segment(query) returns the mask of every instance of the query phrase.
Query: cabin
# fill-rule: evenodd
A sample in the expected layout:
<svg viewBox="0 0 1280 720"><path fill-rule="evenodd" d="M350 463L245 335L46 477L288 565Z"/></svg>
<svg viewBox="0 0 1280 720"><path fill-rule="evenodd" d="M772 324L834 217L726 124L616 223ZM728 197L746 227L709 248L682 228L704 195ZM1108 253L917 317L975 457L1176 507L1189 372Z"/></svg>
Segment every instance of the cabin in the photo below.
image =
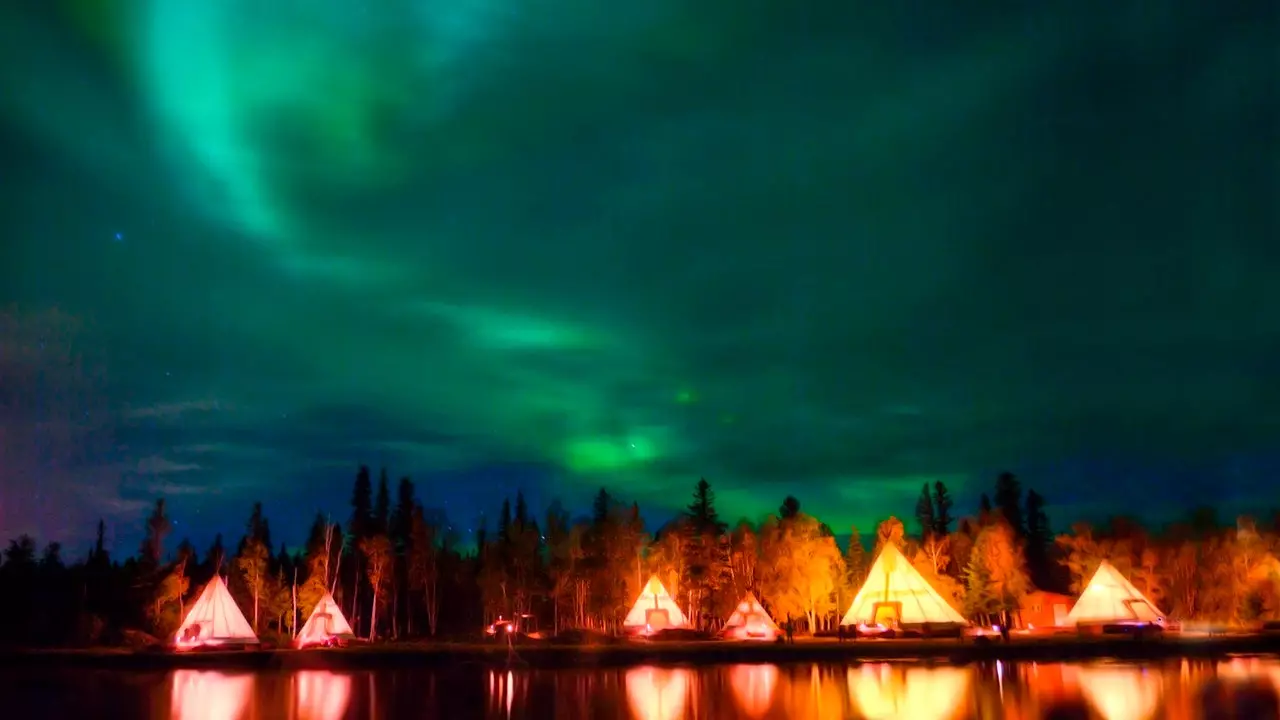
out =
<svg viewBox="0 0 1280 720"><path fill-rule="evenodd" d="M1068 624L1067 618L1074 601L1070 596L1042 590L1036 590L1026 595L1021 602L1018 614L1020 626L1024 629L1031 630L1053 627L1062 627Z"/></svg>

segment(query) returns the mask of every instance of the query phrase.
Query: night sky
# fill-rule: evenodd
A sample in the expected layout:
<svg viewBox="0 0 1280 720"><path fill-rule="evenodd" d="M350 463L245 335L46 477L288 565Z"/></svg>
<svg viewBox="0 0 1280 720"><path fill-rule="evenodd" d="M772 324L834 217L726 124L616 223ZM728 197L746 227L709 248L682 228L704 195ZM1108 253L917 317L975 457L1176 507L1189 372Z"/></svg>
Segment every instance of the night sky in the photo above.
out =
<svg viewBox="0 0 1280 720"><path fill-rule="evenodd" d="M640 505L653 528L684 506L699 475L711 480L726 518L761 517L790 493L839 532L911 512L923 481L947 482L965 511L1005 468L1048 497L1055 524L1122 511L1161 520L1206 500L1232 511L1280 504L1280 8L1276 3L904 3L663 0L644 2L461 0L52 0L0 3L0 423L0 538L24 531L85 547L101 515L116 546L133 552L153 498L168 497L177 537L205 546L218 529L238 538L253 501L261 499L278 538L297 542L317 510L344 521L357 465L413 476L428 506L444 509L463 533L518 488L540 509L555 498L581 509L601 484Z"/></svg>

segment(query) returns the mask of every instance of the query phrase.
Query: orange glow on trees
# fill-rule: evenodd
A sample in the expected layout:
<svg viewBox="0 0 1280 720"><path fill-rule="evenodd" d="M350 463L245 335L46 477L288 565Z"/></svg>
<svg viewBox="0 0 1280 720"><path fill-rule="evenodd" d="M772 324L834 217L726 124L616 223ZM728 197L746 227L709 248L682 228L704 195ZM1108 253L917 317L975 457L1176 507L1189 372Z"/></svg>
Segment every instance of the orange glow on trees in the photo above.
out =
<svg viewBox="0 0 1280 720"><path fill-rule="evenodd" d="M373 594L369 632L369 640L375 639L377 631L377 619L379 607L386 604L386 592L390 583L394 556L390 541L383 533L360 540L360 549L366 559L366 575Z"/></svg>
<svg viewBox="0 0 1280 720"><path fill-rule="evenodd" d="M833 536L815 518L799 511L794 517L788 519L770 518L762 529L762 552L761 559L762 589L776 615L784 618L789 615L806 617L811 631L817 627L816 618L835 608L833 598L837 580L843 572L843 558Z"/></svg>
<svg viewBox="0 0 1280 720"><path fill-rule="evenodd" d="M1001 624L1009 622L1006 616L1020 608L1022 599L1031 588L1022 550L1011 527L1006 522L998 521L984 526L976 539L966 570L967 590L965 600L966 611L972 616L985 616L1002 615Z"/></svg>

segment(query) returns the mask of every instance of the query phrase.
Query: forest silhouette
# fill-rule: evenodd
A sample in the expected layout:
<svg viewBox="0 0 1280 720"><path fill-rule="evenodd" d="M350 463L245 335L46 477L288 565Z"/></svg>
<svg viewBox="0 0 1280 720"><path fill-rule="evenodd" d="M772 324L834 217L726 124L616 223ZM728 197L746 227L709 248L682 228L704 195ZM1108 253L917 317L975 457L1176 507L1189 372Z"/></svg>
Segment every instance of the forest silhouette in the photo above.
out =
<svg viewBox="0 0 1280 720"><path fill-rule="evenodd" d="M639 506L599 490L588 516L576 521L556 503L537 518L520 493L502 503L495 528L478 527L475 547L463 549L444 515L426 510L409 477L392 486L384 469L376 483L363 466L354 481L349 518L341 525L319 514L300 552L274 538L262 504L253 505L242 535L228 548L221 534L203 553L185 539L172 545L166 500L158 499L145 521L146 535L136 555L114 558L104 546L105 523L98 524L97 541L83 561L67 564L56 541L40 548L30 535L10 540L0 565L0 644L21 647L149 646L169 639L204 585L219 572L256 633L269 643L286 644L328 590L359 635L368 639L480 639L484 628L499 618L524 617L545 633L577 629L614 634L650 575L657 574L698 630L716 630L747 591L754 593L775 618L792 618L798 632L832 632L861 585L874 556L885 543L894 543L940 594L972 621L1017 623L1022 601L1035 589L1077 594L1103 560L1111 562L1174 621L1244 625L1275 616L1280 603L1277 528L1244 517L1225 527L1208 508L1191 511L1185 520L1155 532L1128 518L1116 517L1100 528L1078 523L1055 538L1045 511L1045 499L1004 472L973 513L957 515L948 488L941 482L923 485L910 526L890 515L865 539L855 527L842 549L833 531L789 496L762 522L725 523L716 510L714 491L705 479L697 481L689 507L654 533L647 533Z"/></svg>

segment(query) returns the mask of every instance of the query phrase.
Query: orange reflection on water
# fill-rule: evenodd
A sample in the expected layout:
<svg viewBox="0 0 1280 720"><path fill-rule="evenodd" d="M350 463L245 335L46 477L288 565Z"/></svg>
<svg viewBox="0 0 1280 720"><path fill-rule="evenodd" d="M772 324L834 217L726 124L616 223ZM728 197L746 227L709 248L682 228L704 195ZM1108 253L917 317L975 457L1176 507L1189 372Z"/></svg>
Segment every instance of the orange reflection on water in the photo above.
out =
<svg viewBox="0 0 1280 720"><path fill-rule="evenodd" d="M646 666L628 670L625 676L626 693L631 711L636 720L679 720L683 718L688 701L692 674L689 670L678 668L661 668Z"/></svg>
<svg viewBox="0 0 1280 720"><path fill-rule="evenodd" d="M1217 664L1216 670L1219 677L1232 680L1262 680L1272 684L1276 691L1280 694L1280 665L1277 665L1274 659L1262 659L1254 657L1234 657Z"/></svg>
<svg viewBox="0 0 1280 720"><path fill-rule="evenodd" d="M948 667L912 667L884 663L865 665L848 669L849 692L862 716L868 720L950 720L961 717L961 708L968 690L971 676L968 669Z"/></svg>
<svg viewBox="0 0 1280 720"><path fill-rule="evenodd" d="M322 671L300 671L293 677L294 701L294 719L299 720L340 720L345 714L351 699L352 687L352 679L348 676Z"/></svg>
<svg viewBox="0 0 1280 720"><path fill-rule="evenodd" d="M773 700L774 691L778 680L778 668L773 665L762 664L750 665L734 665L729 671L729 680L737 703L747 717L760 718L767 714Z"/></svg>
<svg viewBox="0 0 1280 720"><path fill-rule="evenodd" d="M1150 720L1156 713L1164 691L1163 679L1159 671L1136 667L1096 665L1075 667L1074 670L1079 689L1092 707L1106 720Z"/></svg>
<svg viewBox="0 0 1280 720"><path fill-rule="evenodd" d="M171 720L242 720L253 698L255 678L251 675L231 675L210 671L179 670L173 673L170 712Z"/></svg>
<svg viewBox="0 0 1280 720"><path fill-rule="evenodd" d="M513 671L490 671L488 683L488 703L491 715L500 715L508 719L512 716L517 694L521 694L522 685L526 679L523 675L518 677Z"/></svg>

